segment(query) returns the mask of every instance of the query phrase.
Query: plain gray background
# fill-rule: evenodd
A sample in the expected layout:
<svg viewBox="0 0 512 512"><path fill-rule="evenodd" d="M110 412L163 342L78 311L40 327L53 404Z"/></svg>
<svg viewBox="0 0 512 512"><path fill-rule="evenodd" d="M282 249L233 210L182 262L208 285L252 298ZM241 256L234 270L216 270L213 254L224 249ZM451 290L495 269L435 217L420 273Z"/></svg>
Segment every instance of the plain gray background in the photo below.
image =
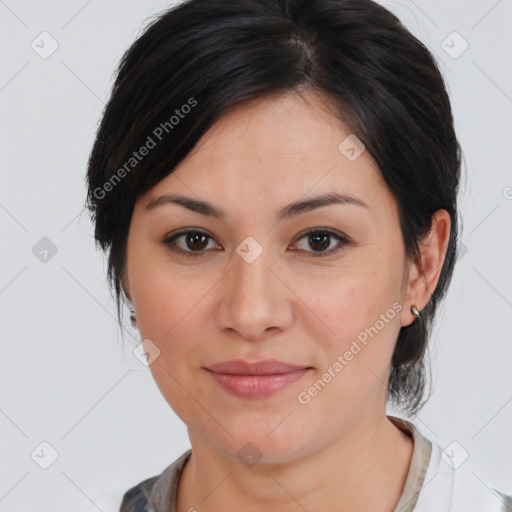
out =
<svg viewBox="0 0 512 512"><path fill-rule="evenodd" d="M160 394L149 371L131 352L139 338L134 330L123 345L116 321L115 306L106 283L104 256L95 249L90 220L83 208L85 197L84 177L88 154L121 55L146 24L148 17L173 4L168 1L129 0L49 1L0 0L1 65L0 69L1 167L0 208L0 305L2 344L0 368L0 511L104 512L117 511L122 493L137 482L159 473L190 446L186 430ZM458 262L447 299L440 310L430 347L433 370L433 395L419 416L411 419L424 435L444 448L456 440L470 456L459 470L473 470L474 485L490 484L508 493L512 492L512 335L512 178L510 150L512 138L512 0L447 1L405 0L401 2L384 2L436 56L451 96L457 132L465 157L460 196L465 251ZM48 56L53 44L59 46Z"/></svg>

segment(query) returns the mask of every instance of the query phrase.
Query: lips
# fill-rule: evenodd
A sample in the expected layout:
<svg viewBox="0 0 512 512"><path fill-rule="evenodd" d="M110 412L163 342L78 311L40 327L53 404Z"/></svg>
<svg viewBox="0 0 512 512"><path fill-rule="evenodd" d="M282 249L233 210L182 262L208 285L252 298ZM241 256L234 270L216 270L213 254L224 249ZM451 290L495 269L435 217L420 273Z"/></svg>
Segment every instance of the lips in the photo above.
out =
<svg viewBox="0 0 512 512"><path fill-rule="evenodd" d="M272 375L289 373L293 371L307 368L306 366L294 365L281 361L273 359L269 359L258 362L251 363L243 360L238 359L236 360L231 360L208 366L208 369L217 373L236 375Z"/></svg>
<svg viewBox="0 0 512 512"><path fill-rule="evenodd" d="M252 363L241 360L231 360L209 366L206 370L223 389L239 397L253 399L267 397L291 385L297 381L309 371L311 367L295 365L272 359Z"/></svg>

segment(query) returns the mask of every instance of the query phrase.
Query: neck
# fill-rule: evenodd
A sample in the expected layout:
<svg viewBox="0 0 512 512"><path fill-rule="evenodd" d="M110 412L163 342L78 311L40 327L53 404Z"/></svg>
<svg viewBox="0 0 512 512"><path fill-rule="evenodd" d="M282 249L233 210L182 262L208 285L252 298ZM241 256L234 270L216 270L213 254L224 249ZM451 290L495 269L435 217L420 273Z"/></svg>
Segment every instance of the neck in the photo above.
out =
<svg viewBox="0 0 512 512"><path fill-rule="evenodd" d="M394 509L401 495L409 468L413 449L413 441L392 423L384 414L377 419L361 417L355 425L332 443L306 457L281 464L257 464L249 469L239 462L220 454L201 438L189 433L192 446L192 454L181 475L178 488L177 512L186 512L194 508L203 512L223 511L232 512L242 510L250 512L272 509L284 512L295 512L301 507L306 510L372 510L376 512L389 512Z"/></svg>

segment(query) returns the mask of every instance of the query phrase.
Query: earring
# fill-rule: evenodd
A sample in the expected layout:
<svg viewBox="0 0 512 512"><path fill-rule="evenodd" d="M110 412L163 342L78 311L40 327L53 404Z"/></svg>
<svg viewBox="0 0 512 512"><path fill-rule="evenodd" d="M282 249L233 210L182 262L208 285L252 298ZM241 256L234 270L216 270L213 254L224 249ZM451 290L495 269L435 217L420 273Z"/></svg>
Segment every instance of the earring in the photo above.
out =
<svg viewBox="0 0 512 512"><path fill-rule="evenodd" d="M412 305L410 309L412 314L418 319L420 319L420 313L416 306L417 305Z"/></svg>
<svg viewBox="0 0 512 512"><path fill-rule="evenodd" d="M136 320L135 313L133 308L130 308L130 320L133 327L136 327Z"/></svg>

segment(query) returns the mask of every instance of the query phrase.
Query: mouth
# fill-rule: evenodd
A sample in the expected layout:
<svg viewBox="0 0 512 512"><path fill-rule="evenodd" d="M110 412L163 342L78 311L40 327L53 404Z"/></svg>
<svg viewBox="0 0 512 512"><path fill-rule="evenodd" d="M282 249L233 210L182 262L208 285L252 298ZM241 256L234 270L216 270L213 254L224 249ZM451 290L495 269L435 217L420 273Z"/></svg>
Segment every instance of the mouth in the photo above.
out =
<svg viewBox="0 0 512 512"><path fill-rule="evenodd" d="M288 387L299 380L313 368L309 366L295 365L272 359L252 363L241 360L232 360L212 365L208 367L203 367L223 389L239 397L252 399L266 397Z"/></svg>

